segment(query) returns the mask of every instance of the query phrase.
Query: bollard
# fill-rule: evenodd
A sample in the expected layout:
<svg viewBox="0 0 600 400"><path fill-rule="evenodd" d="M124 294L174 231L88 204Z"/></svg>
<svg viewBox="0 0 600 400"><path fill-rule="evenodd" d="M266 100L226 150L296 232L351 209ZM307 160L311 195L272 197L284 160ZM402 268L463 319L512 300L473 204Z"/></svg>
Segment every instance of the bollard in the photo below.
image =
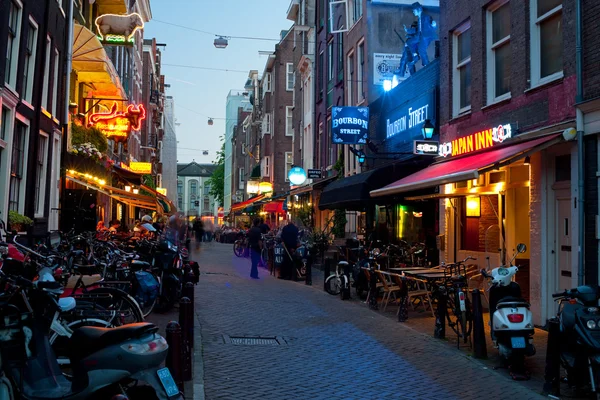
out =
<svg viewBox="0 0 600 400"><path fill-rule="evenodd" d="M438 303L435 313L436 317L435 325L434 330L434 337L440 339L445 339L445 323L447 308L448 299L447 288L444 286L440 286L437 291Z"/></svg>
<svg viewBox="0 0 600 400"><path fill-rule="evenodd" d="M180 306L179 311L179 321L181 333L182 364L183 380L188 381L192 379L192 374L191 339L193 336L193 316L191 312L192 308L192 304L189 298L185 297L182 297L179 302Z"/></svg>
<svg viewBox="0 0 600 400"><path fill-rule="evenodd" d="M181 391L184 389L183 381L182 360L182 354L183 348L181 327L175 320L168 323L166 330L166 340L169 346L165 365L172 373L173 378Z"/></svg>
<svg viewBox="0 0 600 400"><path fill-rule="evenodd" d="M325 259L324 268L324 290L327 291L327 286L326 281L329 276L331 273L331 264L332 260L331 258L327 258Z"/></svg>
<svg viewBox="0 0 600 400"><path fill-rule="evenodd" d="M191 348L194 348L194 324L196 316L195 313L195 304L194 283L189 282L184 285L182 292L182 297L185 297L189 299L191 303L189 309L189 316L191 327L190 329L191 333L190 337L188 338Z"/></svg>
<svg viewBox="0 0 600 400"><path fill-rule="evenodd" d="M369 308L374 310L378 310L377 295L378 297L377 280L378 280L377 276L374 271L371 268L370 273L369 291L368 300L368 304Z"/></svg>
<svg viewBox="0 0 600 400"><path fill-rule="evenodd" d="M346 278L346 282L348 282L348 287L346 287L342 288L342 294L341 296L342 300L350 299L351 297L351 288L350 283L351 271L351 267L349 263L345 263L343 273Z"/></svg>
<svg viewBox="0 0 600 400"><path fill-rule="evenodd" d="M305 285L308 285L312 286L312 258L308 258L306 264L306 270Z"/></svg>
<svg viewBox="0 0 600 400"><path fill-rule="evenodd" d="M484 359L487 358L487 348L484 325L483 314L483 310L481 298L481 293L479 289L473 289L471 293L472 298L473 318L473 338L474 358Z"/></svg>
<svg viewBox="0 0 600 400"><path fill-rule="evenodd" d="M556 396L560 396L560 321L556 318L552 318L548 320L548 339L546 355L545 378L545 382L543 388L543 392L546 394Z"/></svg>

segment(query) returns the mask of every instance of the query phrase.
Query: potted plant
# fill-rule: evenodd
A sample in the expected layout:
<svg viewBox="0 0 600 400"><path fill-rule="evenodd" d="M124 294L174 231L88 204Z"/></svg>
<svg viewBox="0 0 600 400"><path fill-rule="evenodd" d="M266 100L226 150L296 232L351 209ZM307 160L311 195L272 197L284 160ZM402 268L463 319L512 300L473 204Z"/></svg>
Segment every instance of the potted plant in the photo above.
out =
<svg viewBox="0 0 600 400"><path fill-rule="evenodd" d="M9 211L9 216L8 221L10 230L13 231L22 232L26 230L29 226L33 224L33 220L13 210Z"/></svg>

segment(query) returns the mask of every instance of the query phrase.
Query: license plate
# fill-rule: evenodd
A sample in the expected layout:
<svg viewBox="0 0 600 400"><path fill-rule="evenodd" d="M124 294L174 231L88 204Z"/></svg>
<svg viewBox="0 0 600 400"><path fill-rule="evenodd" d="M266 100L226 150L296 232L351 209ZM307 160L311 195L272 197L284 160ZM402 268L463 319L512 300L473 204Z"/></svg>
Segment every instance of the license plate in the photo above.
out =
<svg viewBox="0 0 600 400"><path fill-rule="evenodd" d="M159 370L158 369L157 374L159 379L163 387L167 394L168 398L178 396L180 391L171 374L169 368L163 368Z"/></svg>
<svg viewBox="0 0 600 400"><path fill-rule="evenodd" d="M524 337L512 337L511 340L511 344L513 349L518 349L527 347L526 346L526 342Z"/></svg>

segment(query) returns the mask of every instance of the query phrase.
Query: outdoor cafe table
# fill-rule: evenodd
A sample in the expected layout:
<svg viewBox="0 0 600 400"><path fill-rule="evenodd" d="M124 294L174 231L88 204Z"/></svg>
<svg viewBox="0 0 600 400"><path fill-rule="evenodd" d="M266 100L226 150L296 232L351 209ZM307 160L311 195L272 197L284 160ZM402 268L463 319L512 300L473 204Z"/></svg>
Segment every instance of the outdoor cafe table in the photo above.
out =
<svg viewBox="0 0 600 400"><path fill-rule="evenodd" d="M411 266L407 266L405 267L397 267L389 268L389 270L396 273L400 273L406 271L412 271L425 270L430 268L424 267Z"/></svg>
<svg viewBox="0 0 600 400"><path fill-rule="evenodd" d="M429 281L433 281L437 280L442 279L446 276L443 269L425 269L423 270L417 270L409 271L407 270L403 273L406 275L422 279Z"/></svg>

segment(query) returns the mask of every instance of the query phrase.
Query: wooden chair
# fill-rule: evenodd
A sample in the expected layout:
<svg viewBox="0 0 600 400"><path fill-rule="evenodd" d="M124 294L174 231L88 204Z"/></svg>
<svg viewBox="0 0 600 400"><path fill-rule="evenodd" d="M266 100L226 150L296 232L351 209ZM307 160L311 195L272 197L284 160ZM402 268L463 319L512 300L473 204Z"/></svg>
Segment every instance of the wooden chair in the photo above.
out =
<svg viewBox="0 0 600 400"><path fill-rule="evenodd" d="M431 293L427 286L427 281L412 277L404 277L408 282L408 288L409 286L408 294L409 302L415 312L416 310L416 300L419 300L419 304L422 305L425 311L429 309L435 318L435 315L433 307L433 303L431 297ZM426 307L426 302L427 304L429 308Z"/></svg>
<svg viewBox="0 0 600 400"><path fill-rule="evenodd" d="M401 286L394 283L393 282L389 273L380 270L376 270L375 272L382 284L384 293L382 301L383 307L383 311L385 311L389 302L391 295L394 295L394 298L397 299L396 294L400 292Z"/></svg>
<svg viewBox="0 0 600 400"><path fill-rule="evenodd" d="M366 278L369 283L369 286L371 283L371 273L370 269L365 267L361 267L364 273ZM379 282L377 282L376 287L376 293L378 292L379 288L381 288L383 287L383 283ZM365 302L367 304L369 304L370 294L371 296L371 290L369 290L367 298Z"/></svg>

